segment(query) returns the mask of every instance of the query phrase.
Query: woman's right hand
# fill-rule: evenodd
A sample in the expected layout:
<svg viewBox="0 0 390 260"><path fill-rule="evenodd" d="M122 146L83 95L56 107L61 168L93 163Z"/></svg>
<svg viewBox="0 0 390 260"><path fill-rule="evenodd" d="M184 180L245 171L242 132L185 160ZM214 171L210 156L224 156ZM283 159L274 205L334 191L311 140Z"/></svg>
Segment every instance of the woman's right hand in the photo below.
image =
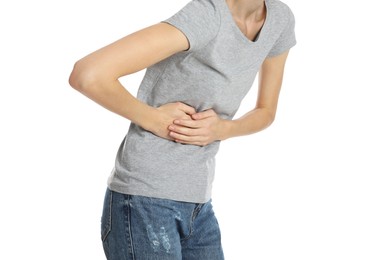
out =
<svg viewBox="0 0 390 260"><path fill-rule="evenodd" d="M192 119L191 115L195 114L196 110L192 107L181 102L176 102L172 103L168 103L161 106L157 108L157 117L154 126L150 131L154 134L158 136L166 139L173 140L170 136L168 127L173 124L173 121L177 119Z"/></svg>

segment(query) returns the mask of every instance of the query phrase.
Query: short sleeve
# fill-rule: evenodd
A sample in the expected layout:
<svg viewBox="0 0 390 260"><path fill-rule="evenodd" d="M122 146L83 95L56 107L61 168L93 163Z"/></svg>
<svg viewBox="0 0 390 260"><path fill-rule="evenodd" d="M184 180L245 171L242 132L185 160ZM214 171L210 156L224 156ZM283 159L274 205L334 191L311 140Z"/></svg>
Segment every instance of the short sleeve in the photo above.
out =
<svg viewBox="0 0 390 260"><path fill-rule="evenodd" d="M217 35L220 25L220 15L214 2L214 0L192 0L178 12L168 19L162 22L170 24L180 30L187 37L190 46L188 51L193 51L201 48L209 42Z"/></svg>
<svg viewBox="0 0 390 260"><path fill-rule="evenodd" d="M271 57L279 55L293 47L296 43L295 30L295 18L291 10L288 7L286 15L287 19L286 20L285 27L269 53L267 57Z"/></svg>

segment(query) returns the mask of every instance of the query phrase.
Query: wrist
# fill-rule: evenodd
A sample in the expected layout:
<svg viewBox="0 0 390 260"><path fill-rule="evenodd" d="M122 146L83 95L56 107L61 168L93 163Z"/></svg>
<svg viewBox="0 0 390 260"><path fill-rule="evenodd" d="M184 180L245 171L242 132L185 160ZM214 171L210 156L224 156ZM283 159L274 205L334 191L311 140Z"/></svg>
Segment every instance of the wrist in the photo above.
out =
<svg viewBox="0 0 390 260"><path fill-rule="evenodd" d="M148 131L153 131L155 123L155 119L157 116L156 114L158 113L157 109L146 104L138 100L136 102L131 109L131 111L133 114L131 120L133 123Z"/></svg>
<svg viewBox="0 0 390 260"><path fill-rule="evenodd" d="M220 125L220 129L218 139L222 141L228 139L232 137L231 133L233 132L231 131L233 126L233 120L231 120L221 119Z"/></svg>
<svg viewBox="0 0 390 260"><path fill-rule="evenodd" d="M154 133L157 131L159 122L158 120L160 117L160 111L156 108L152 107L148 107L144 112L142 116L142 122L140 122L140 126L144 129L150 132Z"/></svg>

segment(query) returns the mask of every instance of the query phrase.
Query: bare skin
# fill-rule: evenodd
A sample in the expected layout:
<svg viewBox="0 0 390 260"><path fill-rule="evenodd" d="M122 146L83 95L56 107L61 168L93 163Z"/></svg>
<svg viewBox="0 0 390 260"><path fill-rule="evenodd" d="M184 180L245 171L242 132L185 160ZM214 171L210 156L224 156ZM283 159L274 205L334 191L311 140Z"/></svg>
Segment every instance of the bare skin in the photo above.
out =
<svg viewBox="0 0 390 260"><path fill-rule="evenodd" d="M255 39L255 38L259 31L262 27L265 21L266 15L266 10L264 0L226 0L228 6L237 25L246 37L251 40Z"/></svg>
<svg viewBox="0 0 390 260"><path fill-rule="evenodd" d="M259 93L255 107L250 111L240 118L233 120L222 120L212 109L198 113L191 107L180 102L166 104L158 108L152 107L140 101L128 92L119 81L120 77L131 74L148 67L174 54L189 49L189 44L184 34L174 27L165 23L159 23L129 35L84 57L76 63L69 79L70 85L94 101L113 112L124 117L145 129L161 137L181 143L203 146L218 140L223 140L233 137L251 134L262 130L270 125L275 117L279 93L281 88L284 68L288 53L288 51L278 56L266 59L260 69ZM262 26L266 16L265 12L264 1L254 0L226 0L239 29L250 39L254 39Z"/></svg>

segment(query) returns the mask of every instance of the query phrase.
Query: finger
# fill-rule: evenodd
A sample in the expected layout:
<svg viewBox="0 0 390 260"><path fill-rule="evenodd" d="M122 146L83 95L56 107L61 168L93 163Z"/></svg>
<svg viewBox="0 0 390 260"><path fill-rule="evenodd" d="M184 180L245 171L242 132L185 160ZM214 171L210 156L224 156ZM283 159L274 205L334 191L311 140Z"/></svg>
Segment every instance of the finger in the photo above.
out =
<svg viewBox="0 0 390 260"><path fill-rule="evenodd" d="M177 143L178 143L190 145L202 146L202 147L206 145L206 143L198 142L190 142L182 140L173 140Z"/></svg>
<svg viewBox="0 0 390 260"><path fill-rule="evenodd" d="M177 119L172 122L176 125L181 126L182 126L190 128L200 128L202 126L201 123L201 122L193 120L194 119Z"/></svg>
<svg viewBox="0 0 390 260"><path fill-rule="evenodd" d="M192 128L183 126L175 125L171 125L167 128L173 133L175 133L180 135L191 136L196 136L201 135L202 132L201 129L196 128Z"/></svg>
<svg viewBox="0 0 390 260"><path fill-rule="evenodd" d="M171 131L169 134L170 137L172 138L176 141L180 140L182 142L199 142L201 141L201 137L199 136L193 136L185 134L183 134L176 132Z"/></svg>
<svg viewBox="0 0 390 260"><path fill-rule="evenodd" d="M196 110L192 107L184 103L180 102L178 102L179 106L179 109L186 113L187 114L191 115L196 113Z"/></svg>
<svg viewBox="0 0 390 260"><path fill-rule="evenodd" d="M192 116L188 114L184 114L180 119L189 120L193 121L192 117L190 117Z"/></svg>
<svg viewBox="0 0 390 260"><path fill-rule="evenodd" d="M214 110L211 109L201 112L193 114L192 113L192 118L195 120L199 120L209 117L213 116L217 113L214 112Z"/></svg>
<svg viewBox="0 0 390 260"><path fill-rule="evenodd" d="M204 146L208 144L207 139L203 138L199 136L194 137L182 136L182 138L174 138L174 141L178 143L185 144L201 146Z"/></svg>

